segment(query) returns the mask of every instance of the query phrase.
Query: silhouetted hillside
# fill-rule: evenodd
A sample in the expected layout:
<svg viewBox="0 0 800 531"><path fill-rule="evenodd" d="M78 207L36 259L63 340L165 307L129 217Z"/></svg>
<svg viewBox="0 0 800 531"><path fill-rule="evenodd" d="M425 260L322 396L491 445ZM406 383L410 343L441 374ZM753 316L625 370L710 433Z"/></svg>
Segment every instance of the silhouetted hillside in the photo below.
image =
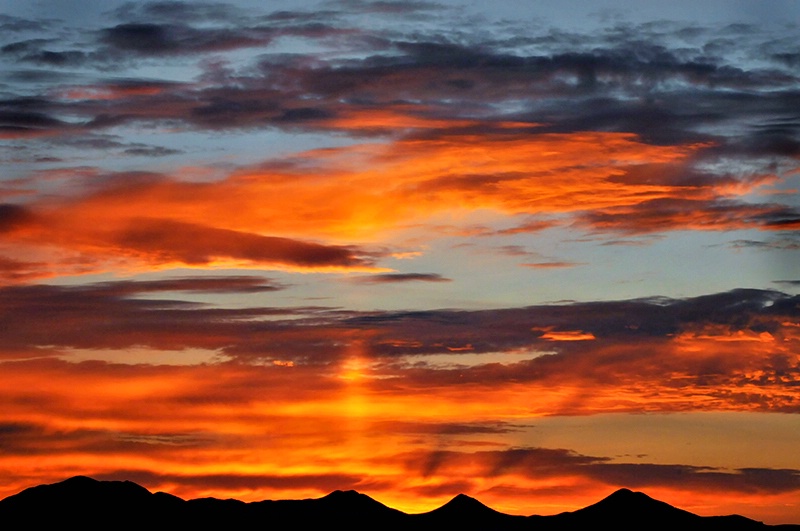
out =
<svg viewBox="0 0 800 531"><path fill-rule="evenodd" d="M702 517L654 499L641 492L634 492L627 489L620 489L597 503L576 511L543 518L545 522L541 529L550 530L573 529L590 529L600 522L611 529L620 530L636 530L658 528L688 530L727 530L732 531L765 530L771 527L759 522L739 516Z"/></svg>
<svg viewBox="0 0 800 531"><path fill-rule="evenodd" d="M459 494L443 506L426 513L411 515L409 520L413 522L414 528L433 529L451 529L455 528L464 529L523 529L527 517L504 514L488 507L475 499L463 494Z"/></svg>
<svg viewBox="0 0 800 531"><path fill-rule="evenodd" d="M207 498L186 500L164 493L153 493L130 481L99 481L79 475L59 483L33 487L0 501L0 526L6 527L11 523L19 527L39 529L49 526L95 529L122 526L128 528L140 526L150 529L171 529L195 526L203 529L217 527L223 529L337 527L348 529L427 529L556 531L582 529L603 529L624 530L660 528L703 531L710 530L747 531L751 530L800 531L800 525L770 526L739 516L702 517L653 499L642 493L621 489L595 504L576 511L550 516L518 516L501 513L468 496L460 494L441 507L427 513L409 514L390 508L363 494L353 491L337 491L318 499L292 500L270 500L247 503L238 500Z"/></svg>

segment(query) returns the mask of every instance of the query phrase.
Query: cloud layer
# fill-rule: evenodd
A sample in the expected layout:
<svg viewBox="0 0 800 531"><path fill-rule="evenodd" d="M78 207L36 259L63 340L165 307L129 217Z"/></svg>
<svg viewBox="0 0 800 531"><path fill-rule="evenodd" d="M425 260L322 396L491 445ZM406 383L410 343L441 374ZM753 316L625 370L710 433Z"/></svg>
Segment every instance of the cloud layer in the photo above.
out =
<svg viewBox="0 0 800 531"><path fill-rule="evenodd" d="M508 445L530 420L541 416L689 412L798 412L798 299L776 291L742 290L680 300L662 298L609 302L578 303L491 310L365 313L318 307L224 309L181 300L188 294L273 293L285 287L260 276L186 277L138 282L118 281L72 286L20 286L1 289L4 375L16 384L2 390L2 468L11 491L45 463L46 478L77 466L103 477L127 477L193 496L211 492L253 496L308 494L346 486L423 502L457 490L481 490L508 501L532 490L553 496L573 496L574 504L618 485L681 494L748 497L795 496L799 488L797 469L744 466L732 471L715 466L593 456L563 448ZM249 466L234 463L257 448L272 450ZM380 433L382 450L363 452ZM319 465L306 464L312 454Z"/></svg>
<svg viewBox="0 0 800 531"><path fill-rule="evenodd" d="M744 25L716 28L659 23L607 27L603 32L581 35L549 29L532 34L505 27L472 34L389 31L377 23L371 31L354 23L357 13L387 14L411 21L442 6L339 3L327 11L281 11L254 17L233 6L173 2L123 6L112 13L116 20L78 40L33 37L52 22L8 18L14 28L1 52L9 65L85 69L95 81L63 72L65 78L45 91L18 81L18 92L0 100L0 117L4 137L35 142L25 149L41 153L49 146L79 145L110 150L137 157L168 156L183 152L170 146L123 141L116 132L126 128L169 128L182 132L275 130L296 133L336 133L371 142L302 153L291 159L238 168L219 181L196 183L175 171L136 189L119 178L102 193L111 206L114 193L126 194L129 212L87 212L98 197L73 193L54 204L25 200L25 212L48 211L48 227L77 223L76 210L118 227L115 234L95 234L78 225L81 244L92 249L82 266L99 270L117 248L142 258L146 266L206 263L221 259L284 267L370 267L373 263L352 246L380 231L421 223L439 213L489 210L508 218L504 231L538 230L542 225L516 222L523 216L565 215L547 226L570 226L591 234L622 233L631 235L691 230L722 231L755 229L783 234L797 229L800 210L780 186L796 172L800 142L793 118L798 84L786 38ZM154 62L202 58L195 78L176 81L104 74L122 66L134 73ZM11 196L42 189L51 172L33 172L10 189L2 224L11 228L12 209L24 208ZM300 40L327 53L288 54L277 51L287 39ZM61 234L35 233L34 240L47 247L76 245ZM7 280L29 277L25 264L6 275ZM309 238L327 249L280 240ZM159 213L142 228L142 212ZM154 234L148 223L163 223L162 233ZM228 54L251 53L249 62ZM176 240L194 242L192 248L174 244ZM99 180L108 172L92 170Z"/></svg>
<svg viewBox="0 0 800 531"><path fill-rule="evenodd" d="M405 510L426 510L463 491L513 513L554 513L592 503L618 486L637 488L696 512L740 512L774 522L799 521L800 464L794 456L798 435L784 428L800 413L800 306L795 268L800 236L797 28L746 24L615 21L564 30L521 13L513 21L479 16L445 3L342 0L269 12L233 3L162 2L116 3L90 17L0 14L0 163L0 372L9 384L0 388L0 495L79 473L112 479L130 479L187 497L310 497L352 487ZM654 444L644 431L653 417L681 425ZM711 437L697 425L709 419L723 419ZM741 440L760 449L743 457L732 450ZM632 422L624 437L611 434L620 417ZM757 416L766 428L754 435L742 427Z"/></svg>

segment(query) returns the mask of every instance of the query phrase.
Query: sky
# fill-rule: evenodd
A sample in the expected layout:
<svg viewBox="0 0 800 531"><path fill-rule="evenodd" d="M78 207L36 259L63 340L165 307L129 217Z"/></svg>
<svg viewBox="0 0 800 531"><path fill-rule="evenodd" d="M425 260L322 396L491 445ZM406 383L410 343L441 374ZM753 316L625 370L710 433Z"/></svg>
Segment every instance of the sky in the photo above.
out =
<svg viewBox="0 0 800 531"><path fill-rule="evenodd" d="M186 498L299 499L352 488L405 512L429 511L461 492L513 514L550 514L581 508L624 486L703 515L739 513L769 523L800 523L800 165L800 4L790 1L628 2L410 1L142 2L49 0L0 4L0 497L76 475L131 481Z"/></svg>

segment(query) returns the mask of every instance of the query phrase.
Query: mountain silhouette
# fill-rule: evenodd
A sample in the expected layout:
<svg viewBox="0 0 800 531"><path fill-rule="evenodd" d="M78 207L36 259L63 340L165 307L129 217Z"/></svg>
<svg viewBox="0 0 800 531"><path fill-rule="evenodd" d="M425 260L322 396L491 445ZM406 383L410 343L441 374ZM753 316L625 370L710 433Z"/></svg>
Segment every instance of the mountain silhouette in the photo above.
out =
<svg viewBox="0 0 800 531"><path fill-rule="evenodd" d="M364 494L352 490L346 491L337 490L321 498L316 499L264 501L251 503L252 517L288 526L293 525L302 527L320 523L331 525L341 521L352 529L373 528L387 523L391 525L400 523L406 515L400 511L388 507Z"/></svg>
<svg viewBox="0 0 800 531"><path fill-rule="evenodd" d="M187 500L162 492L153 493L131 481L99 481L81 475L58 483L31 487L0 501L0 524L39 529L50 526L96 529L122 526L127 528L170 529L189 527L232 529L269 528L297 528L394 529L437 530L441 529L515 531L564 531L578 529L638 530L652 528L672 528L684 531L800 531L800 525L770 526L738 515L702 517L654 499L640 492L621 489L600 501L582 509L550 516L516 516L499 512L464 494L459 494L443 506L426 513L408 514L386 506L364 494L354 491L335 491L321 498L297 500L268 500L248 503L231 499L202 498Z"/></svg>
<svg viewBox="0 0 800 531"><path fill-rule="evenodd" d="M489 516L492 515L503 514L490 508L479 501L471 497L464 494L459 494L444 505L427 514L440 514L445 516L465 512L476 514L481 514Z"/></svg>
<svg viewBox="0 0 800 531"><path fill-rule="evenodd" d="M766 529L770 527L759 522L742 517L702 517L652 498L641 492L635 492L628 489L620 489L597 503L578 510L553 516L543 529L587 529L599 522L604 522L606 526L616 530L637 530L658 527L686 530L728 530L732 531Z"/></svg>
<svg viewBox="0 0 800 531"><path fill-rule="evenodd" d="M443 506L426 513L411 515L410 519L415 527L427 529L446 529L450 528L467 529L524 529L523 523L526 517L503 514L493 509L473 498L463 494L459 494Z"/></svg>
<svg viewBox="0 0 800 531"><path fill-rule="evenodd" d="M628 489L620 489L601 501L572 513L573 517L588 520L607 517L615 517L620 519L620 523L628 522L639 525L653 520L662 521L670 521L678 524L689 525L697 521L700 517L687 511L676 508L666 503L652 498L641 492L635 492Z"/></svg>

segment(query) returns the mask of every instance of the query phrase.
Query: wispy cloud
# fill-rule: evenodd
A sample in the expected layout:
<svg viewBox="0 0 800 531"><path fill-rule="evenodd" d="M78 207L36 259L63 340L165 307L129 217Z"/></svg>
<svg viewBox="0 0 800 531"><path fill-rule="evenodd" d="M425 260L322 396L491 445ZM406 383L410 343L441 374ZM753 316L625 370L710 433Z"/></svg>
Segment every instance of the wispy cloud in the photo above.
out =
<svg viewBox="0 0 800 531"><path fill-rule="evenodd" d="M437 388L465 384L493 386L499 400L520 383L540 388L539 403L523 406L534 415L543 411L582 414L611 410L695 410L698 396L704 396L703 409L735 410L796 411L794 385L799 377L790 349L797 337L795 297L777 292L743 290L684 300L661 299L557 305L478 311L376 312L365 313L319 308L211 308L180 300L145 297L150 292L270 292L282 287L258 277L215 278L211 277L141 282L118 282L72 287L40 286L3 288L0 301L6 310L4 357L10 359L62 356L71 349L110 349L100 358L114 361L114 350L144 346L157 350L205 349L217 351L221 357L248 364L292 360L295 371L304 366L336 371L357 350L368 364L363 373L404 389L403 394L422 393L434 382ZM469 363L456 369L426 364L425 355L469 353ZM593 388L592 401L563 402L564 389ZM498 365L489 355L498 352L518 353L517 358ZM558 381L560 387L550 403L548 389ZM36 322L46 317L50 325L43 331ZM489 403L491 395L482 394L473 399ZM480 354L486 354L488 362L481 363Z"/></svg>
<svg viewBox="0 0 800 531"><path fill-rule="evenodd" d="M791 119L797 76L778 58L768 66L733 67L724 54L710 55L703 47L731 39L731 32L740 32L743 50L765 38L748 26L721 31L694 27L678 33L688 47L672 49L666 39L680 28L622 27L586 37L592 46L575 48L576 40L562 33L550 37L460 41L446 36L435 40L426 35L366 34L347 25L347 13L366 9L379 13L434 11L441 7L430 3L355 2L331 4L330 24L307 21L311 14L283 12L253 20L217 4L190 5L174 2L122 7L115 12L121 23L101 30L92 49L53 51L49 39L28 39L5 44L3 53L20 61L58 64L93 63L105 68L102 57L156 58L254 48L265 50L283 36L314 40L348 36L373 47L366 58L269 55L239 71L209 65L202 80L178 83L140 78L65 85L58 91L0 100L4 137L24 139L69 137L73 143L86 134L88 143L112 127L167 124L187 131L275 128L290 131L338 131L352 136L391 139L386 149L369 154L346 148L339 153L390 177L391 189L375 190L368 199L382 203L386 224L416 222L415 212L464 208L530 215L533 221L500 232L507 235L541 230L558 224L540 216L570 212L575 225L589 231L643 234L685 230L795 230L800 214L790 202L757 202L740 198L760 187L781 181L786 172L776 172L776 159L790 170L800 145ZM354 167L328 166L322 160L316 172L336 175L338 183L323 192L354 208L363 208L349 188L366 175ZM159 145L117 146L126 154L146 157L177 153ZM749 165L743 170L721 169L744 157ZM523 98L530 103L525 110L505 111ZM188 224L207 225L207 219L181 219ZM349 48L346 40L335 43L343 53ZM645 44L640 35L651 35L654 42ZM239 231L243 227L214 227Z"/></svg>
<svg viewBox="0 0 800 531"><path fill-rule="evenodd" d="M536 269L553 269L572 268L586 264L574 262L552 261L546 262L538 262L524 263L520 265L531 268Z"/></svg>
<svg viewBox="0 0 800 531"><path fill-rule="evenodd" d="M432 273L386 273L383 274L359 277L352 280L359 282L374 284L395 283L418 282L449 282L452 280L438 274Z"/></svg>

